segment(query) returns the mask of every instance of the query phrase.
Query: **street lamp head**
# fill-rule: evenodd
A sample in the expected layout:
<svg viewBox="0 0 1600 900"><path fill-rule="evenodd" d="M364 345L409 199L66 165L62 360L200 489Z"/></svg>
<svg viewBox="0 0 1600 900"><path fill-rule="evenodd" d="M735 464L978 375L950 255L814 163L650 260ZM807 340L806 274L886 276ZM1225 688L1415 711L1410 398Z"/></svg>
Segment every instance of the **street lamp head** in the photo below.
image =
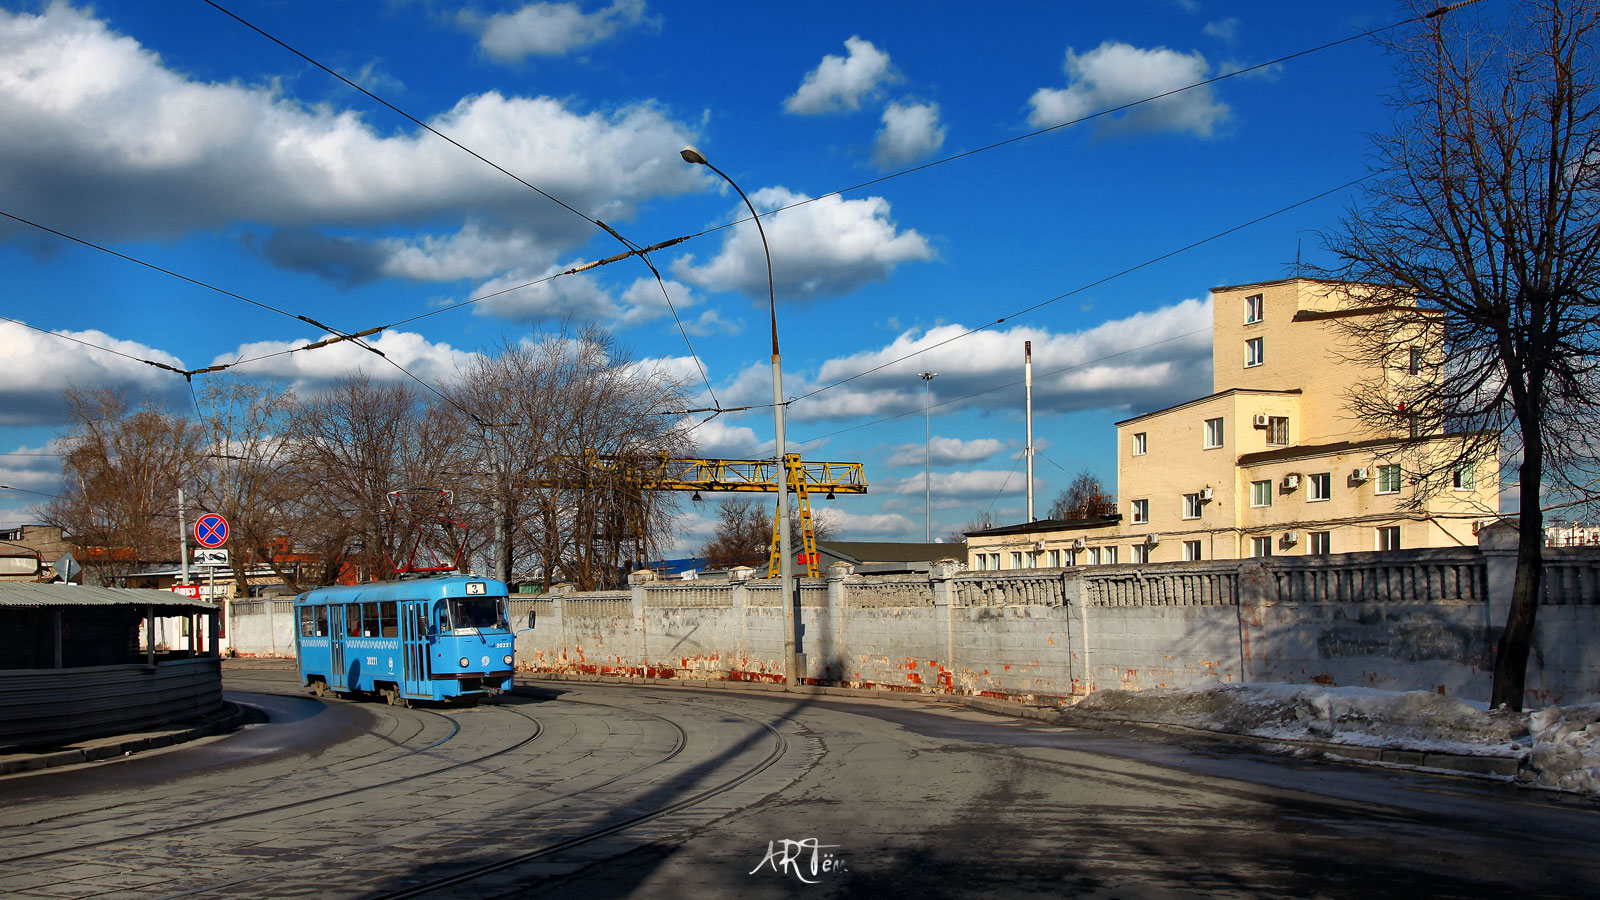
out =
<svg viewBox="0 0 1600 900"><path fill-rule="evenodd" d="M689 163L709 166L709 163L697 149L692 146L686 146L680 151L680 155L685 162Z"/></svg>

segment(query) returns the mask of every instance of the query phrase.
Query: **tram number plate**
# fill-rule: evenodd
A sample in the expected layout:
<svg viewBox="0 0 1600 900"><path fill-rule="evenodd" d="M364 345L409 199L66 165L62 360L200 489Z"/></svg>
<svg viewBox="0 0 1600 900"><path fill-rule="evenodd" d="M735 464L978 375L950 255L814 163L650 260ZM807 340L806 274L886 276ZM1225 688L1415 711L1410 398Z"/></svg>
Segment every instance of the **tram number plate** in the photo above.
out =
<svg viewBox="0 0 1600 900"><path fill-rule="evenodd" d="M467 595L482 595L486 594L486 583L480 582L468 582L465 587Z"/></svg>

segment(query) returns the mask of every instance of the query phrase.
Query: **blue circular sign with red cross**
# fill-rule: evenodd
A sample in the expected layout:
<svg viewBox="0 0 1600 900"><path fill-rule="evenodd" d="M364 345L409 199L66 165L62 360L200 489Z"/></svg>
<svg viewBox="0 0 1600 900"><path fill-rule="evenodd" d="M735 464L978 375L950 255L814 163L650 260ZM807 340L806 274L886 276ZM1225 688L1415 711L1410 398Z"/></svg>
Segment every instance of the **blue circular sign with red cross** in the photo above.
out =
<svg viewBox="0 0 1600 900"><path fill-rule="evenodd" d="M194 524L194 534L197 541L204 548L219 548L225 544L229 536L229 526L225 518L218 514L208 513L199 517Z"/></svg>

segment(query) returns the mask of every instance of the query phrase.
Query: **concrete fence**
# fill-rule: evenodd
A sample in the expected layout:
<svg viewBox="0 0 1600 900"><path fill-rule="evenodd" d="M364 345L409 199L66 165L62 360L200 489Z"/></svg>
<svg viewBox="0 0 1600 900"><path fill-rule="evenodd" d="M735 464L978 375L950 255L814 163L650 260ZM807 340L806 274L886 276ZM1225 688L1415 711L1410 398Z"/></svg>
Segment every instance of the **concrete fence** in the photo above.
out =
<svg viewBox="0 0 1600 900"><path fill-rule="evenodd" d="M822 579L800 579L796 619L805 680L817 683L925 692L952 692L1042 700L1070 697L1105 687L1143 688L1237 681L1306 682L1436 691L1468 699L1487 700L1497 639L1505 620L1515 566L1515 537L1486 531L1484 546L1322 556L966 573L954 562L937 563L927 576L861 576L839 563ZM730 680L781 681L784 625L779 585L765 578L731 583L650 581L642 572L629 590L512 600L514 618L536 613L538 627L517 637L518 666L533 671ZM1573 703L1600 698L1600 548L1551 548L1548 553L1529 682L1529 703ZM235 635L254 634L238 615Z"/></svg>

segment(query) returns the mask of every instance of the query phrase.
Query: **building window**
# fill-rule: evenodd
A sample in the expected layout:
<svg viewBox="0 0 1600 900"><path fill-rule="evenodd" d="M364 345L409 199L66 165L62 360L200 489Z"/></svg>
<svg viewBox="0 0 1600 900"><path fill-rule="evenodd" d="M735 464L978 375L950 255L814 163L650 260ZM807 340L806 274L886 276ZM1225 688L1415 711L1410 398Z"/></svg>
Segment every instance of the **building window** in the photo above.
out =
<svg viewBox="0 0 1600 900"><path fill-rule="evenodd" d="M1285 417L1273 416L1268 418L1267 441L1268 445L1284 446L1289 444L1289 419Z"/></svg>
<svg viewBox="0 0 1600 900"><path fill-rule="evenodd" d="M1264 507L1272 505L1272 483L1269 479L1251 482L1251 507Z"/></svg>
<svg viewBox="0 0 1600 900"><path fill-rule="evenodd" d="M1398 493L1400 489L1400 465L1384 465L1378 467L1378 478L1375 490L1378 494Z"/></svg>
<svg viewBox="0 0 1600 900"><path fill-rule="evenodd" d="M980 553L975 555L976 568L980 571L986 571L988 568L987 554Z"/></svg>
<svg viewBox="0 0 1600 900"><path fill-rule="evenodd" d="M1131 501L1131 518L1132 524L1144 524L1149 522L1148 508L1149 502L1146 498Z"/></svg>
<svg viewBox="0 0 1600 900"><path fill-rule="evenodd" d="M1147 433L1141 432L1133 434L1132 439L1132 455L1137 456L1145 455L1147 451Z"/></svg>
<svg viewBox="0 0 1600 900"><path fill-rule="evenodd" d="M1100 547L1092 547L1088 549L1088 565L1097 565L1101 564L1101 559L1102 555Z"/></svg>
<svg viewBox="0 0 1600 900"><path fill-rule="evenodd" d="M1078 550L1069 550L1065 552L1065 557L1064 562L1067 567L1074 567L1079 565L1078 558Z"/></svg>
<svg viewBox="0 0 1600 900"><path fill-rule="evenodd" d="M989 555L990 562L989 569L997 571L1000 569L1000 553L993 553Z"/></svg>
<svg viewBox="0 0 1600 900"><path fill-rule="evenodd" d="M1249 296L1245 298L1246 307L1245 316L1245 324L1253 324L1263 321L1263 295L1258 294Z"/></svg>
<svg viewBox="0 0 1600 900"><path fill-rule="evenodd" d="M1224 439L1223 418L1205 419L1204 426L1204 448L1209 449L1222 447Z"/></svg>
<svg viewBox="0 0 1600 900"><path fill-rule="evenodd" d="M1414 376L1420 374L1422 359L1422 351L1418 348L1410 348L1409 353L1408 367L1407 368L1408 374Z"/></svg>
<svg viewBox="0 0 1600 900"><path fill-rule="evenodd" d="M1246 367L1253 367L1262 365L1264 361L1264 347L1262 338L1258 337L1246 340Z"/></svg>
<svg viewBox="0 0 1600 900"><path fill-rule="evenodd" d="M1202 542L1199 540L1188 540L1183 542L1184 552L1184 561L1198 561L1202 559Z"/></svg>
<svg viewBox="0 0 1600 900"><path fill-rule="evenodd" d="M1010 555L1012 569L1019 569L1023 568L1023 554L1019 551L1012 551Z"/></svg>
<svg viewBox="0 0 1600 900"><path fill-rule="evenodd" d="M1057 568L1061 567L1061 550L1053 549L1049 551L1049 566L1053 568Z"/></svg>
<svg viewBox="0 0 1600 900"><path fill-rule="evenodd" d="M1132 562L1141 564L1150 562L1150 547L1148 544L1137 544L1132 546Z"/></svg>
<svg viewBox="0 0 1600 900"><path fill-rule="evenodd" d="M1308 547L1308 553L1314 555L1325 555L1331 553L1331 533L1327 531L1313 531L1308 533L1309 540Z"/></svg>
<svg viewBox="0 0 1600 900"><path fill-rule="evenodd" d="M1108 546L1104 548L1104 559L1107 564L1117 564L1117 546Z"/></svg>
<svg viewBox="0 0 1600 900"><path fill-rule="evenodd" d="M1452 475L1452 487L1456 490L1473 490L1475 486L1475 472L1473 464L1469 462L1457 464Z"/></svg>
<svg viewBox="0 0 1600 900"><path fill-rule="evenodd" d="M1415 439L1421 436L1422 430L1420 418L1416 413L1407 414L1408 434L1411 439Z"/></svg>
<svg viewBox="0 0 1600 900"><path fill-rule="evenodd" d="M1184 494L1184 504L1183 519L1197 519L1201 517L1202 511L1202 506L1201 495L1197 493Z"/></svg>
<svg viewBox="0 0 1600 900"><path fill-rule="evenodd" d="M1254 557L1266 557L1272 555L1272 536L1252 537L1252 551L1251 555Z"/></svg>
<svg viewBox="0 0 1600 900"><path fill-rule="evenodd" d="M1325 501L1331 499L1331 473L1318 473L1309 476L1310 489L1308 501Z"/></svg>
<svg viewBox="0 0 1600 900"><path fill-rule="evenodd" d="M1400 525L1377 527L1377 549L1381 551L1401 550L1400 531Z"/></svg>

